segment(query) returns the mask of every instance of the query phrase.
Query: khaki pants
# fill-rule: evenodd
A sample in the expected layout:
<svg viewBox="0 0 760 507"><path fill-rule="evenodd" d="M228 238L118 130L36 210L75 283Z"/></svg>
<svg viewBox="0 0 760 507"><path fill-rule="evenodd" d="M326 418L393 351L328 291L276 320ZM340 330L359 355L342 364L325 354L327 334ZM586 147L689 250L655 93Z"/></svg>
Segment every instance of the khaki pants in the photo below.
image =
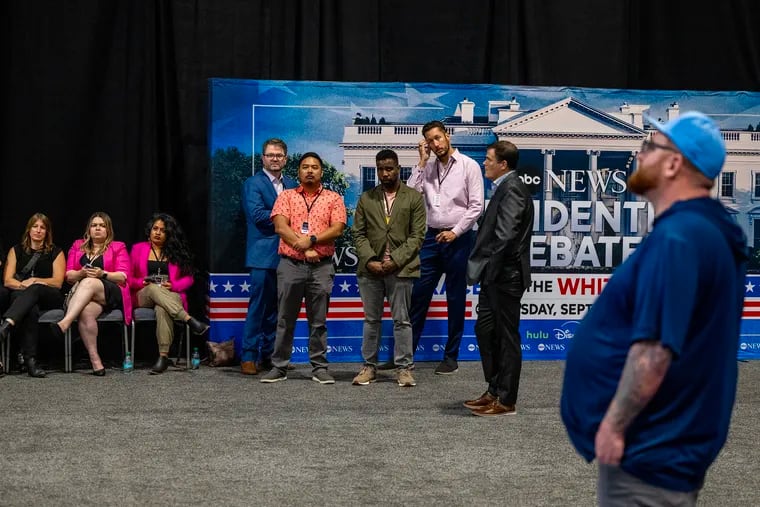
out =
<svg viewBox="0 0 760 507"><path fill-rule="evenodd" d="M159 353L163 355L167 355L173 339L174 331L174 320L184 320L188 314L184 310L180 296L176 293L169 290L157 284L149 284L137 292L137 297L138 307L147 308L153 308L156 314L156 334L158 345Z"/></svg>

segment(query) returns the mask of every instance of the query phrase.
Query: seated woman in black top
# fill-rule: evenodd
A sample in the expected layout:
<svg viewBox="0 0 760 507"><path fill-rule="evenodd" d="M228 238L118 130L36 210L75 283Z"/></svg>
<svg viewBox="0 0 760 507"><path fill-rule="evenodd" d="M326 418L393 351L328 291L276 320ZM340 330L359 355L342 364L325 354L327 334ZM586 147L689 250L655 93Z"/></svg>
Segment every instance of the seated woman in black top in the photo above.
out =
<svg viewBox="0 0 760 507"><path fill-rule="evenodd" d="M40 311L61 307L63 299L60 289L64 279L65 269L65 259L62 250L53 244L51 223L48 217L41 213L36 213L29 219L20 244L16 245L9 251L5 268L4 286L10 290L10 305L0 324L0 337L5 339L12 330L21 335L20 341L28 373L31 377L45 377L47 373L39 367L36 361L38 338L38 319Z"/></svg>

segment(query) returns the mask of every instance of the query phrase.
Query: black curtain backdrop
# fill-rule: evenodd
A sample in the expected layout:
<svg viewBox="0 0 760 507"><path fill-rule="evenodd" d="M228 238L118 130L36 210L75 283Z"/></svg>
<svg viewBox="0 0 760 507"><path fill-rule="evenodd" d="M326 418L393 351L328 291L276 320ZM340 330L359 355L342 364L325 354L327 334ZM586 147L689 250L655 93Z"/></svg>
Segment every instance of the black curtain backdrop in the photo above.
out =
<svg viewBox="0 0 760 507"><path fill-rule="evenodd" d="M65 249L82 233L91 212L104 209L113 217L117 238L130 244L143 238L143 225L154 210L173 213L188 232L202 272L207 268L208 244L207 78L215 77L255 79L474 83L647 89L760 90L760 2L745 0L714 2L708 7L691 1L581 0L439 0L435 2L403 0L5 0L0 7L0 46L4 59L0 83L0 158L0 238L7 247L17 242L28 217L39 209L53 218L56 242ZM206 290L199 282L198 295Z"/></svg>

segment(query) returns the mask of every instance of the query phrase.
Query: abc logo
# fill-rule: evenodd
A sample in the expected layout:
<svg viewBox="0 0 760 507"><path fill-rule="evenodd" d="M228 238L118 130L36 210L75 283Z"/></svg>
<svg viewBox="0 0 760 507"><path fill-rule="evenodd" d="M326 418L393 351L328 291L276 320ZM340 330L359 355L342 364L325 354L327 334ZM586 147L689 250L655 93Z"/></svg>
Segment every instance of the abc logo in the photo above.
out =
<svg viewBox="0 0 760 507"><path fill-rule="evenodd" d="M538 348L539 351L544 351L545 349L545 345L543 343L539 343L537 348Z"/></svg>
<svg viewBox="0 0 760 507"><path fill-rule="evenodd" d="M541 178L538 176L532 176L527 174L523 174L518 177L522 180L525 185L537 185L541 183Z"/></svg>
<svg viewBox="0 0 760 507"><path fill-rule="evenodd" d="M437 352L442 349L440 347L438 344L434 344L432 347L432 348L434 352Z"/></svg>
<svg viewBox="0 0 760 507"><path fill-rule="evenodd" d="M742 342L740 345L740 349L742 350L746 350L748 347L746 343Z"/></svg>

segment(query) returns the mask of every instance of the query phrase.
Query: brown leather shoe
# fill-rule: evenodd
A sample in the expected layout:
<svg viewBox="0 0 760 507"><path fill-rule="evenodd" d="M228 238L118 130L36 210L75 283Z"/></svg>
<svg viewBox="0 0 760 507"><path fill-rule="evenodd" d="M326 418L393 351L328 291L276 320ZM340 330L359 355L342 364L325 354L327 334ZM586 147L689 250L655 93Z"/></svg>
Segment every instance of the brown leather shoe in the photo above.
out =
<svg viewBox="0 0 760 507"><path fill-rule="evenodd" d="M241 373L245 375L257 375L258 371L254 362L252 361L242 361L241 364Z"/></svg>
<svg viewBox="0 0 760 507"><path fill-rule="evenodd" d="M502 405L499 400L496 399L489 405L472 410L473 415L484 417L503 416L516 414L516 405Z"/></svg>
<svg viewBox="0 0 760 507"><path fill-rule="evenodd" d="M496 398L487 391L478 398L471 400L466 401L462 404L467 408L474 409L490 405Z"/></svg>

